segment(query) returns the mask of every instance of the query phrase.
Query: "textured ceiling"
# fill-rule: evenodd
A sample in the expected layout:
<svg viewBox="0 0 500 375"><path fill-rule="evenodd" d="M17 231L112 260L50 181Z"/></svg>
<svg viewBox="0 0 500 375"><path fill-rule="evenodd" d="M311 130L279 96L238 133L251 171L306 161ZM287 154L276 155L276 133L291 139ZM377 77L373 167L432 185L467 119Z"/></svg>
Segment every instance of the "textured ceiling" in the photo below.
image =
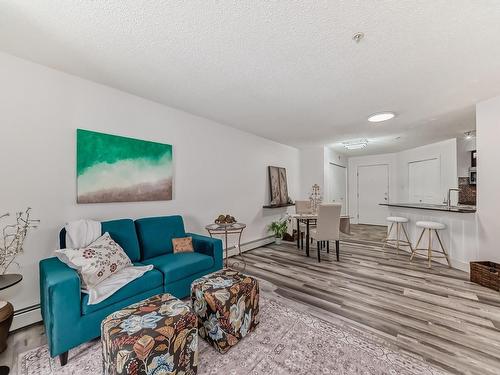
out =
<svg viewBox="0 0 500 375"><path fill-rule="evenodd" d="M455 136L474 127L474 104L481 100L500 94L500 0L453 0L264 1L250 1L80 0L0 0L0 50L196 114L264 137L295 146L334 144L348 139L369 138L370 144L362 153L394 151ZM397 113L397 119L375 125L366 121L368 114L389 109ZM358 45L352 39L353 33L363 31L366 36Z"/></svg>

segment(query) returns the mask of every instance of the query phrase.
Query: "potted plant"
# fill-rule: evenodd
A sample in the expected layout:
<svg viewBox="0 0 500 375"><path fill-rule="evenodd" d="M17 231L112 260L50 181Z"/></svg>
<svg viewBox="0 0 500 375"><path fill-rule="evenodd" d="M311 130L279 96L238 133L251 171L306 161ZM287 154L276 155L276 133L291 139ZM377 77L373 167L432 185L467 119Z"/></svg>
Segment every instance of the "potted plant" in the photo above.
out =
<svg viewBox="0 0 500 375"><path fill-rule="evenodd" d="M287 220L285 219L284 219L272 222L269 226L269 230L274 233L275 236L275 240L276 244L281 244L281 241L284 233L286 233L287 229Z"/></svg>
<svg viewBox="0 0 500 375"><path fill-rule="evenodd" d="M23 252L24 242L29 231L38 226L39 220L32 219L30 216L30 207L24 212L16 213L16 217L14 223L4 225L0 231L1 235L0 242L0 279L15 275L5 275L8 269L11 264L16 264L15 260L17 256ZM13 306L9 302L0 300L0 352L5 351L8 333L11 325L14 312ZM9 216L9 212L0 216L0 220ZM9 284L13 285L19 281ZM0 371L3 375L4 372Z"/></svg>

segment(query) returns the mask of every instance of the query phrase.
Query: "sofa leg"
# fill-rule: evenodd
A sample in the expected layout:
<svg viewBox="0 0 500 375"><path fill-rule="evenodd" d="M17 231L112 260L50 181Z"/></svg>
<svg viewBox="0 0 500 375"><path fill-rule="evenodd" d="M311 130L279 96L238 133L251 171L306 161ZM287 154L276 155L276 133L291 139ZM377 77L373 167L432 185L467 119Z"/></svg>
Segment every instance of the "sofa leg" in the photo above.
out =
<svg viewBox="0 0 500 375"><path fill-rule="evenodd" d="M65 366L67 364L68 360L68 351L65 352L59 355L59 358L61 366Z"/></svg>

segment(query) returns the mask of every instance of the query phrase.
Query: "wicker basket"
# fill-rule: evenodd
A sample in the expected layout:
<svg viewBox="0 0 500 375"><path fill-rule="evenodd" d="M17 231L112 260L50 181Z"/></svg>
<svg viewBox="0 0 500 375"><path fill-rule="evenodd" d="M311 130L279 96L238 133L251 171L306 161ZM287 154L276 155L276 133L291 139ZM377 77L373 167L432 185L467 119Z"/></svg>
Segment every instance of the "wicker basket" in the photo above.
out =
<svg viewBox="0 0 500 375"><path fill-rule="evenodd" d="M499 291L500 289L500 264L492 262L485 261L483 262L470 262L470 281L492 289Z"/></svg>

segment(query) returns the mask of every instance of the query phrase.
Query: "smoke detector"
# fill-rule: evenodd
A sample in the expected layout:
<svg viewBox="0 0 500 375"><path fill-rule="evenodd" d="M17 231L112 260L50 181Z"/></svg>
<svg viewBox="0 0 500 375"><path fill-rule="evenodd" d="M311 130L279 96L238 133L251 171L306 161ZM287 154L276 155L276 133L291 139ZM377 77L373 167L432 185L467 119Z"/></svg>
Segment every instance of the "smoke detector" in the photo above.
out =
<svg viewBox="0 0 500 375"><path fill-rule="evenodd" d="M357 43L361 42L361 41L364 37L365 36L363 32L358 32L353 35L352 39Z"/></svg>

